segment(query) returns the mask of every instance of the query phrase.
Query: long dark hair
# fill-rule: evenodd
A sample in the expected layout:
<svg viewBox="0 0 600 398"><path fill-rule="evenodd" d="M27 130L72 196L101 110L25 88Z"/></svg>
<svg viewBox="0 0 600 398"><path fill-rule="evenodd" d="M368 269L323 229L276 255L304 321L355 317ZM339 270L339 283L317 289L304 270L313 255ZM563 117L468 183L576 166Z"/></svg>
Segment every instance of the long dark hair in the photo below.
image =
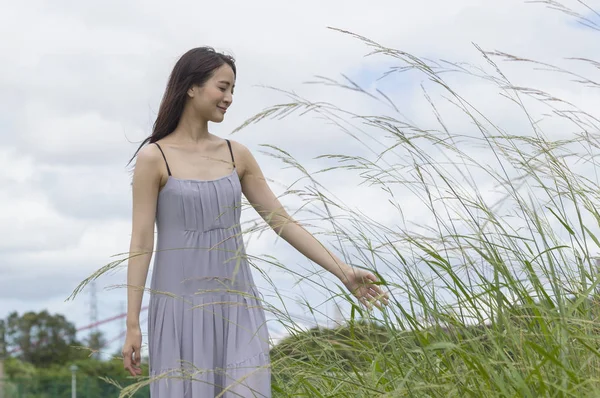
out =
<svg viewBox="0 0 600 398"><path fill-rule="evenodd" d="M201 86L212 76L216 69L226 64L231 67L235 75L237 75L234 57L217 52L211 47L198 47L188 51L177 61L170 75L167 86L160 105L157 117L154 123L151 135L142 142L128 163L129 165L143 146L149 143L153 143L172 133L177 126L181 117L186 102L188 89L195 85Z"/></svg>

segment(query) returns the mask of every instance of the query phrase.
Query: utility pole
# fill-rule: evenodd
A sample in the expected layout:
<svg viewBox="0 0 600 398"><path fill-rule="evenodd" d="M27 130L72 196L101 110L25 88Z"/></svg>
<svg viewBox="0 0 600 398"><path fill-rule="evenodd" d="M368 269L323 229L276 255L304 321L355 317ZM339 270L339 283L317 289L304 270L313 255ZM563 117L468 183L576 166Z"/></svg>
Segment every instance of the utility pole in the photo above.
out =
<svg viewBox="0 0 600 398"><path fill-rule="evenodd" d="M97 281L93 280L90 285L90 322L93 326L89 332L89 342L94 344L99 341L98 330L97 322L98 322L97 294L96 286L96 282ZM90 347L90 348L98 351L93 354L93 357L97 359L101 356L100 355L99 350L103 347Z"/></svg>
<svg viewBox="0 0 600 398"><path fill-rule="evenodd" d="M90 283L90 323L95 326L90 329L90 333L94 333L98 331L97 323L98 321L97 295L96 282L95 280Z"/></svg>
<svg viewBox="0 0 600 398"><path fill-rule="evenodd" d="M72 374L71 392L71 396L72 398L76 398L77 396L76 377L76 373L78 369L78 366L74 364L72 366L71 364L70 370Z"/></svg>

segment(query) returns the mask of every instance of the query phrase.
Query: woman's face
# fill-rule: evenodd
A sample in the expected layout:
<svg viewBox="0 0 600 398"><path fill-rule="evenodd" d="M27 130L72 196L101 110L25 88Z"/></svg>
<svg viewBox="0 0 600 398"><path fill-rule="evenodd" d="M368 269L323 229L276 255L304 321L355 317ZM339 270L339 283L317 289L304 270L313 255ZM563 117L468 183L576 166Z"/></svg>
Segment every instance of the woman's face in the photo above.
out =
<svg viewBox="0 0 600 398"><path fill-rule="evenodd" d="M232 69L229 65L225 64L214 71L212 76L202 87L194 86L187 91L190 98L190 104L193 108L196 115L208 121L219 123L223 121L226 111L232 102L235 83L235 76Z"/></svg>

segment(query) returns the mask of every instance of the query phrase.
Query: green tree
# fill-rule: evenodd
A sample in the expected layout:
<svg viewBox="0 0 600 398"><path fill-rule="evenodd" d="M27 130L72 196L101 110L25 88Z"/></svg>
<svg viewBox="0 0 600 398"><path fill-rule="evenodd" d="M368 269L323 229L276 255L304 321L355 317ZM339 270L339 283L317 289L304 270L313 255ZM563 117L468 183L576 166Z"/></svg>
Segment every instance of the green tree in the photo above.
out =
<svg viewBox="0 0 600 398"><path fill-rule="evenodd" d="M6 324L5 320L0 319L0 360L1 360L5 359L7 355L6 346Z"/></svg>
<svg viewBox="0 0 600 398"><path fill-rule="evenodd" d="M62 315L58 314L52 315L45 310L38 313L32 312L25 313L21 316L16 312L10 313L6 320L5 335L7 351L23 361L30 363L37 367L46 367L52 364L64 364L70 361L87 357L90 353L76 347L82 344L76 340L76 327Z"/></svg>

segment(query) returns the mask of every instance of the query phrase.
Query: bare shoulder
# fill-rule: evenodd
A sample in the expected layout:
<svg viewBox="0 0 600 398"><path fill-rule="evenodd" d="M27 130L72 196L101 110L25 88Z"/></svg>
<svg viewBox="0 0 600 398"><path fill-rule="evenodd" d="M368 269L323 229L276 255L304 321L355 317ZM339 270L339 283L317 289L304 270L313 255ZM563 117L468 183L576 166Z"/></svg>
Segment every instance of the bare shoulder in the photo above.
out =
<svg viewBox="0 0 600 398"><path fill-rule="evenodd" d="M134 174L140 174L147 176L160 177L161 173L161 162L163 162L162 155L159 149L156 145L148 144L141 148L137 154L135 164Z"/></svg>
<svg viewBox="0 0 600 398"><path fill-rule="evenodd" d="M151 163L158 162L162 157L161 153L157 145L148 144L140 149L136 157L138 162L147 163Z"/></svg>
<svg viewBox="0 0 600 398"><path fill-rule="evenodd" d="M242 182L247 181L252 181L253 179L248 177L258 177L259 179L263 179L263 174L255 158L249 148L242 144L234 140L230 140L236 163L236 166Z"/></svg>
<svg viewBox="0 0 600 398"><path fill-rule="evenodd" d="M251 153L250 152L248 148L244 145L236 140L228 139L230 141L234 155L238 155L242 157L247 156Z"/></svg>
<svg viewBox="0 0 600 398"><path fill-rule="evenodd" d="M246 175L248 171L253 169L255 161L250 150L243 144L237 141L229 139L235 159L236 167L241 178L242 178Z"/></svg>

